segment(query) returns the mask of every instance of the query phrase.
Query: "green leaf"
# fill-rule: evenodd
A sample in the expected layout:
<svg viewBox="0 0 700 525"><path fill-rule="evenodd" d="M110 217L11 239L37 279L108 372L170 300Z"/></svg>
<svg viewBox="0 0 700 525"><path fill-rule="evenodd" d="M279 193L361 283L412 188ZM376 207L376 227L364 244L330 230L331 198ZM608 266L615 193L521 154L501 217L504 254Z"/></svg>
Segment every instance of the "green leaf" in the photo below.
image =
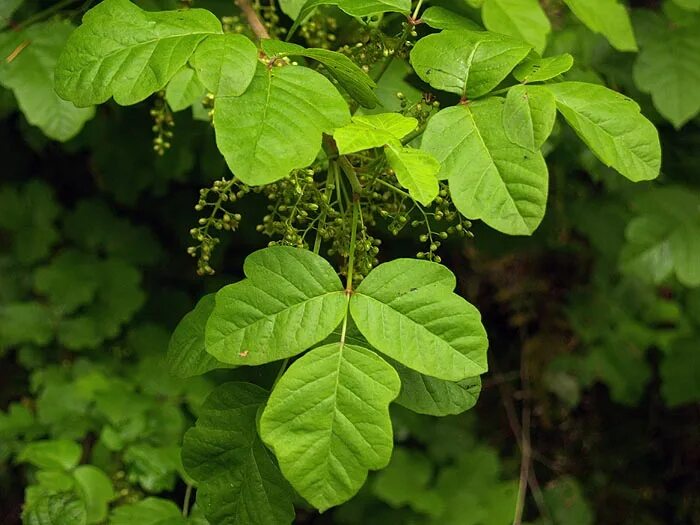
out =
<svg viewBox="0 0 700 525"><path fill-rule="evenodd" d="M149 497L137 502L120 506L114 509L110 517L109 525L186 525L187 519L183 517L180 510L176 504L169 500L153 497Z"/></svg>
<svg viewBox="0 0 700 525"><path fill-rule="evenodd" d="M470 218L482 220L496 230L512 235L529 235L538 227L545 213L548 189L548 176L547 167L541 154L511 143L503 126L503 99L490 98L446 109L431 118L423 137L422 148L435 156L441 165L440 179L448 178L454 204L461 213Z"/></svg>
<svg viewBox="0 0 700 525"><path fill-rule="evenodd" d="M168 446L158 447L147 444L136 444L129 447L123 455L123 460L127 467L129 478L132 482L137 483L148 492L156 493L173 490L176 482L176 475L180 467L179 456L179 446Z"/></svg>
<svg viewBox="0 0 700 525"><path fill-rule="evenodd" d="M488 343L478 310L453 292L454 279L446 279L443 272L436 263L410 259L398 259L379 266L369 273L354 293L350 301L350 311L357 327L371 345L402 364L420 373L447 380L456 381L482 374L487 370L486 353Z"/></svg>
<svg viewBox="0 0 700 525"><path fill-rule="evenodd" d="M195 50L190 62L205 87L216 96L238 96L244 93L252 81L258 65L258 50L251 40L240 34L227 33L222 35L210 35Z"/></svg>
<svg viewBox="0 0 700 525"><path fill-rule="evenodd" d="M434 378L417 372L396 362L391 362L401 378L402 389L399 396L396 400L397 403L417 413L435 416L443 416L459 414L464 412L475 406L481 391L481 378L477 376L455 382Z"/></svg>
<svg viewBox="0 0 700 525"><path fill-rule="evenodd" d="M673 272L681 283L691 287L700 285L700 197L684 187L664 187L655 189L636 198L642 213L630 221L626 230L626 243L621 253L621 269L646 281L657 284L663 282Z"/></svg>
<svg viewBox="0 0 700 525"><path fill-rule="evenodd" d="M248 279L221 289L216 296L216 305L207 323L205 336L206 350L222 362L241 365L256 365L294 356L324 339L338 326L346 310L347 299L341 282L335 271L325 259L307 250L278 246L257 251L247 257L244 264L244 271Z"/></svg>
<svg viewBox="0 0 700 525"><path fill-rule="evenodd" d="M55 469L70 470L74 468L78 463L82 454L82 448L76 443L69 440L44 440L30 443L22 449L17 458L17 462L27 462L39 468L46 469Z"/></svg>
<svg viewBox="0 0 700 525"><path fill-rule="evenodd" d="M591 30L604 36L614 48L620 51L637 51L637 46L626 6L617 0L564 0L575 16Z"/></svg>
<svg viewBox="0 0 700 525"><path fill-rule="evenodd" d="M54 333L50 310L44 305L34 302L27 303L12 303L0 305L0 347L7 347L23 343L31 343L41 346L48 344L52 340Z"/></svg>
<svg viewBox="0 0 700 525"><path fill-rule="evenodd" d="M570 70L574 63L574 59L569 53L558 55L552 57L542 58L528 57L513 70L513 76L519 81L524 83L539 82L549 80L558 76Z"/></svg>
<svg viewBox="0 0 700 525"><path fill-rule="evenodd" d="M34 287L36 291L47 296L53 304L59 306L63 313L71 313L81 306L92 302L99 286L99 280L97 274L101 268L98 261L93 257L77 250L66 250L55 257L49 265L38 268L34 275Z"/></svg>
<svg viewBox="0 0 700 525"><path fill-rule="evenodd" d="M318 6L336 6L351 16L362 17L370 16L380 14L387 12L398 12L409 13L411 9L411 0L308 0L300 6L298 0L285 0L283 8L286 14L300 23L315 10ZM294 30L299 26L295 24ZM293 29L290 33L294 33Z"/></svg>
<svg viewBox="0 0 700 525"><path fill-rule="evenodd" d="M552 93L545 88L536 86L517 85L511 88L508 92L503 110L503 125L508 139L515 144L531 150L537 150L542 146L551 133L556 119L556 102Z"/></svg>
<svg viewBox="0 0 700 525"><path fill-rule="evenodd" d="M188 67L183 67L170 81L167 86L165 94L165 98L171 109L175 112L183 110L202 99L204 92L204 87L199 80L195 71Z"/></svg>
<svg viewBox="0 0 700 525"><path fill-rule="evenodd" d="M102 523L108 515L108 504L115 496L111 480L103 471L92 465L81 465L75 469L73 473L77 486L78 490L85 505L87 521L88 524L97 523Z"/></svg>
<svg viewBox="0 0 700 525"><path fill-rule="evenodd" d="M350 15L359 17L370 16L387 12L394 12L409 13L411 9L411 0L338 0L337 6Z"/></svg>
<svg viewBox="0 0 700 525"><path fill-rule="evenodd" d="M666 403L672 407L688 403L695 403L700 401L700 359L698 359L699 340L695 337L681 339L675 342L668 353L664 356L660 366L661 383L661 393Z"/></svg>
<svg viewBox="0 0 700 525"><path fill-rule="evenodd" d="M700 11L700 0L673 0L674 3L683 9L691 11L696 11L694 12Z"/></svg>
<svg viewBox="0 0 700 525"><path fill-rule="evenodd" d="M407 505L413 505L425 497L427 491L433 475L433 467L430 461L423 453L402 448L395 448L390 463L387 468L377 474L372 489L375 496L393 507L397 508Z"/></svg>
<svg viewBox="0 0 700 525"><path fill-rule="evenodd" d="M659 38L652 38L641 42L641 49L634 66L634 82L644 92L651 94L653 103L657 110L677 128L681 127L696 115L700 110L700 46L700 24L696 23L689 26L679 26L655 16L653 18L654 28L660 33Z"/></svg>
<svg viewBox="0 0 700 525"><path fill-rule="evenodd" d="M409 191L410 195L417 201L426 206L430 204L439 193L439 185L437 176L440 170L440 163L429 153L409 147L403 147L399 141L391 140L385 148L386 157L400 184Z"/></svg>
<svg viewBox="0 0 700 525"><path fill-rule="evenodd" d="M474 30L478 31L482 29L477 23L459 14L439 6L431 6L423 12L420 18L421 21L434 28L445 30Z"/></svg>
<svg viewBox="0 0 700 525"><path fill-rule="evenodd" d="M653 179L658 176L661 162L661 152L658 133L654 126L640 113L639 106L632 100L616 92L602 86L579 82L564 82L547 85L556 98L558 109L577 134L600 160L634 182Z"/></svg>
<svg viewBox="0 0 700 525"><path fill-rule="evenodd" d="M293 169L304 168L313 162L320 150L322 133L332 134L335 128L345 125L350 121L348 106L336 89L323 75L305 67L293 66L268 68L259 63L256 74L248 90L241 97L217 97L215 104L214 122L218 147L223 154L231 171L246 184L257 185L267 184L286 177Z"/></svg>
<svg viewBox="0 0 700 525"><path fill-rule="evenodd" d="M200 375L214 369L227 367L227 365L218 361L205 350L205 328L207 321L214 309L215 301L214 294L203 296L192 311L185 315L175 329L169 342L167 358L170 372L177 377L184 378Z"/></svg>
<svg viewBox="0 0 700 525"><path fill-rule="evenodd" d="M537 0L485 0L482 7L482 16L485 26L488 30L518 38L530 44L538 53L542 53L546 47L547 37L551 30L551 25L547 16Z"/></svg>
<svg viewBox="0 0 700 525"><path fill-rule="evenodd" d="M371 115L357 115L352 117L352 124L336 129L333 135L340 154L345 155L365 150L384 146L393 141L400 140L418 127L418 121L412 117L406 117L397 113L383 113Z"/></svg>
<svg viewBox="0 0 700 525"><path fill-rule="evenodd" d="M93 107L77 108L71 103L61 99L54 90L54 71L61 50L75 28L70 23L55 21L35 24L21 31L0 34L0 49L3 59L0 63L0 84L13 91L20 109L29 123L39 128L49 138L60 141L67 141L76 135L87 121L94 117L95 111ZM11 55L15 55L11 61L4 59Z"/></svg>
<svg viewBox="0 0 700 525"><path fill-rule="evenodd" d="M71 101L80 107L103 103L111 97L120 105L131 105L143 100L153 93L162 89L187 62L197 46L209 35L222 33L221 23L211 12L202 9L156 12L146 12L127 0L105 0L87 12L80 27L72 34L59 58L55 73L56 81L56 92L63 98Z"/></svg>
<svg viewBox="0 0 700 525"><path fill-rule="evenodd" d="M14 255L21 264L35 263L47 257L59 236L54 224L61 210L56 201L51 187L45 183L38 180L33 180L20 188L16 188L7 186L0 189L0 228L12 232L13 236L12 242Z"/></svg>
<svg viewBox="0 0 700 525"><path fill-rule="evenodd" d="M30 503L28 498L22 515L24 525L87 525L86 511L83 503L70 493L61 493L59 494L42 494L35 498Z"/></svg>
<svg viewBox="0 0 700 525"><path fill-rule="evenodd" d="M187 432L184 438L182 456L185 469L198 483L197 502L210 522L223 525L287 525L294 519L293 492L261 442L256 429L256 418L259 408L265 404L268 396L267 391L248 383L227 383L220 386L210 394L202 407L195 427Z"/></svg>
<svg viewBox="0 0 700 525"><path fill-rule="evenodd" d="M495 88L530 51L530 46L509 37L493 33L462 30L464 31L447 31L426 36L418 41L411 52L410 59L413 67L420 78L435 88L457 94L466 99L473 99L486 94Z"/></svg>
<svg viewBox="0 0 700 525"><path fill-rule="evenodd" d="M389 463L393 443L391 422L387 405L399 394L400 384L398 376L391 366L374 353L362 347L344 344L340 342L316 348L295 361L280 379L271 395L260 421L260 431L263 439L274 451L284 475L304 498L321 511L349 500L362 486L369 470L381 469Z"/></svg>
<svg viewBox="0 0 700 525"><path fill-rule="evenodd" d="M262 40L263 51L270 57L283 56L303 56L319 62L324 65L330 75L337 80L340 86L353 98L366 108L375 108L379 101L374 91L376 84L370 77L347 56L337 52L318 48L305 48L301 46L277 40Z"/></svg>

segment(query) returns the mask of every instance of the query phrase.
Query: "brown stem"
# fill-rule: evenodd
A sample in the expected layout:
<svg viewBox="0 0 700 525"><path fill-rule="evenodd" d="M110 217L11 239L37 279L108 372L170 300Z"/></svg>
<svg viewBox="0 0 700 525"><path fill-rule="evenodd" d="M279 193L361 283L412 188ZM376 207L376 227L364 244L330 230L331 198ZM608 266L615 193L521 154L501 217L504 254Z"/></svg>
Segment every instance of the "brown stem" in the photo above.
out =
<svg viewBox="0 0 700 525"><path fill-rule="evenodd" d="M235 4L241 9L255 35L260 39L269 39L271 38L264 24L250 3L250 0L235 0Z"/></svg>

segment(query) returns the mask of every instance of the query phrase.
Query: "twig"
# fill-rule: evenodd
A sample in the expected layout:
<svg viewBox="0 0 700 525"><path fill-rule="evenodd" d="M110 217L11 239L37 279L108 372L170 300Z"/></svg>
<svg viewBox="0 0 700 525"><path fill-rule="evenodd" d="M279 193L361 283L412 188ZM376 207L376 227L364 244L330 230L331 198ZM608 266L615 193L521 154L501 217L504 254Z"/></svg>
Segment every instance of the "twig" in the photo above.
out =
<svg viewBox="0 0 700 525"><path fill-rule="evenodd" d="M271 38L267 29L262 21L250 3L250 0L235 0L235 4L241 9L255 35L260 39L269 39Z"/></svg>

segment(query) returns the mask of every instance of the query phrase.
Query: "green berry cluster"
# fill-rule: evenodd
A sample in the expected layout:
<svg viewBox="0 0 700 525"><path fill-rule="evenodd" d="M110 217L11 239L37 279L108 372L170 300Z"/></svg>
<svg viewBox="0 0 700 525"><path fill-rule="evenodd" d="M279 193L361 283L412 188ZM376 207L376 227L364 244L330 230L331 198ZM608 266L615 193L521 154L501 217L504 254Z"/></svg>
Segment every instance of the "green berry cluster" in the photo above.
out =
<svg viewBox="0 0 700 525"><path fill-rule="evenodd" d="M270 244L281 244L309 248L315 232L322 236L324 232L321 218L334 219L337 213L327 191L326 184L315 179L318 169L311 169L293 170L288 178L263 187L262 191L271 203L267 207L268 212L257 226L258 231L270 237L275 238Z"/></svg>
<svg viewBox="0 0 700 525"><path fill-rule="evenodd" d="M163 156L165 152L171 147L170 139L174 136L172 129L175 125L174 119L171 111L166 101L164 92L159 92L154 101L154 107L150 110L150 114L154 121L152 129L154 134L153 145L153 149L159 156Z"/></svg>
<svg viewBox="0 0 700 525"><path fill-rule="evenodd" d="M327 49L332 49L337 39L336 32L338 28L338 23L336 17L328 16L320 11L318 11L308 19L309 20L300 27L299 34L305 41L308 47L313 47Z"/></svg>
<svg viewBox="0 0 700 525"><path fill-rule="evenodd" d="M209 212L207 216L198 219L198 226L191 229L190 234L197 244L188 247L187 252L193 257L197 257L197 275L211 275L215 273L210 264L210 260L214 249L219 243L220 239L212 235L211 230L218 231L233 231L237 229L242 218L240 214L229 211L231 205L249 193L251 189L236 179L228 180L224 178L213 183L212 187L201 189L199 200L195 207L196 211L200 212L205 210Z"/></svg>

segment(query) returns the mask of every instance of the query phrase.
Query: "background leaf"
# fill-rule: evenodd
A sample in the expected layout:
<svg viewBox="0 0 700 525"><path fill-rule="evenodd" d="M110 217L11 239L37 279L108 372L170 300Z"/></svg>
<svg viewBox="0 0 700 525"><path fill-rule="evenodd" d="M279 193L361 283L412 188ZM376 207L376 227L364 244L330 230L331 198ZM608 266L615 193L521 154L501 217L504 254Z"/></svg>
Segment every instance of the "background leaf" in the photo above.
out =
<svg viewBox="0 0 700 525"><path fill-rule="evenodd" d="M294 512L292 502L293 492L282 475L257 435L256 416L258 410L267 401L267 391L248 383L226 383L221 385L208 397L201 410L195 427L187 432L184 438L182 459L185 469L198 483L197 501L210 522L225 525L246 525L250 524L269 525L285 525L293 522Z"/></svg>

